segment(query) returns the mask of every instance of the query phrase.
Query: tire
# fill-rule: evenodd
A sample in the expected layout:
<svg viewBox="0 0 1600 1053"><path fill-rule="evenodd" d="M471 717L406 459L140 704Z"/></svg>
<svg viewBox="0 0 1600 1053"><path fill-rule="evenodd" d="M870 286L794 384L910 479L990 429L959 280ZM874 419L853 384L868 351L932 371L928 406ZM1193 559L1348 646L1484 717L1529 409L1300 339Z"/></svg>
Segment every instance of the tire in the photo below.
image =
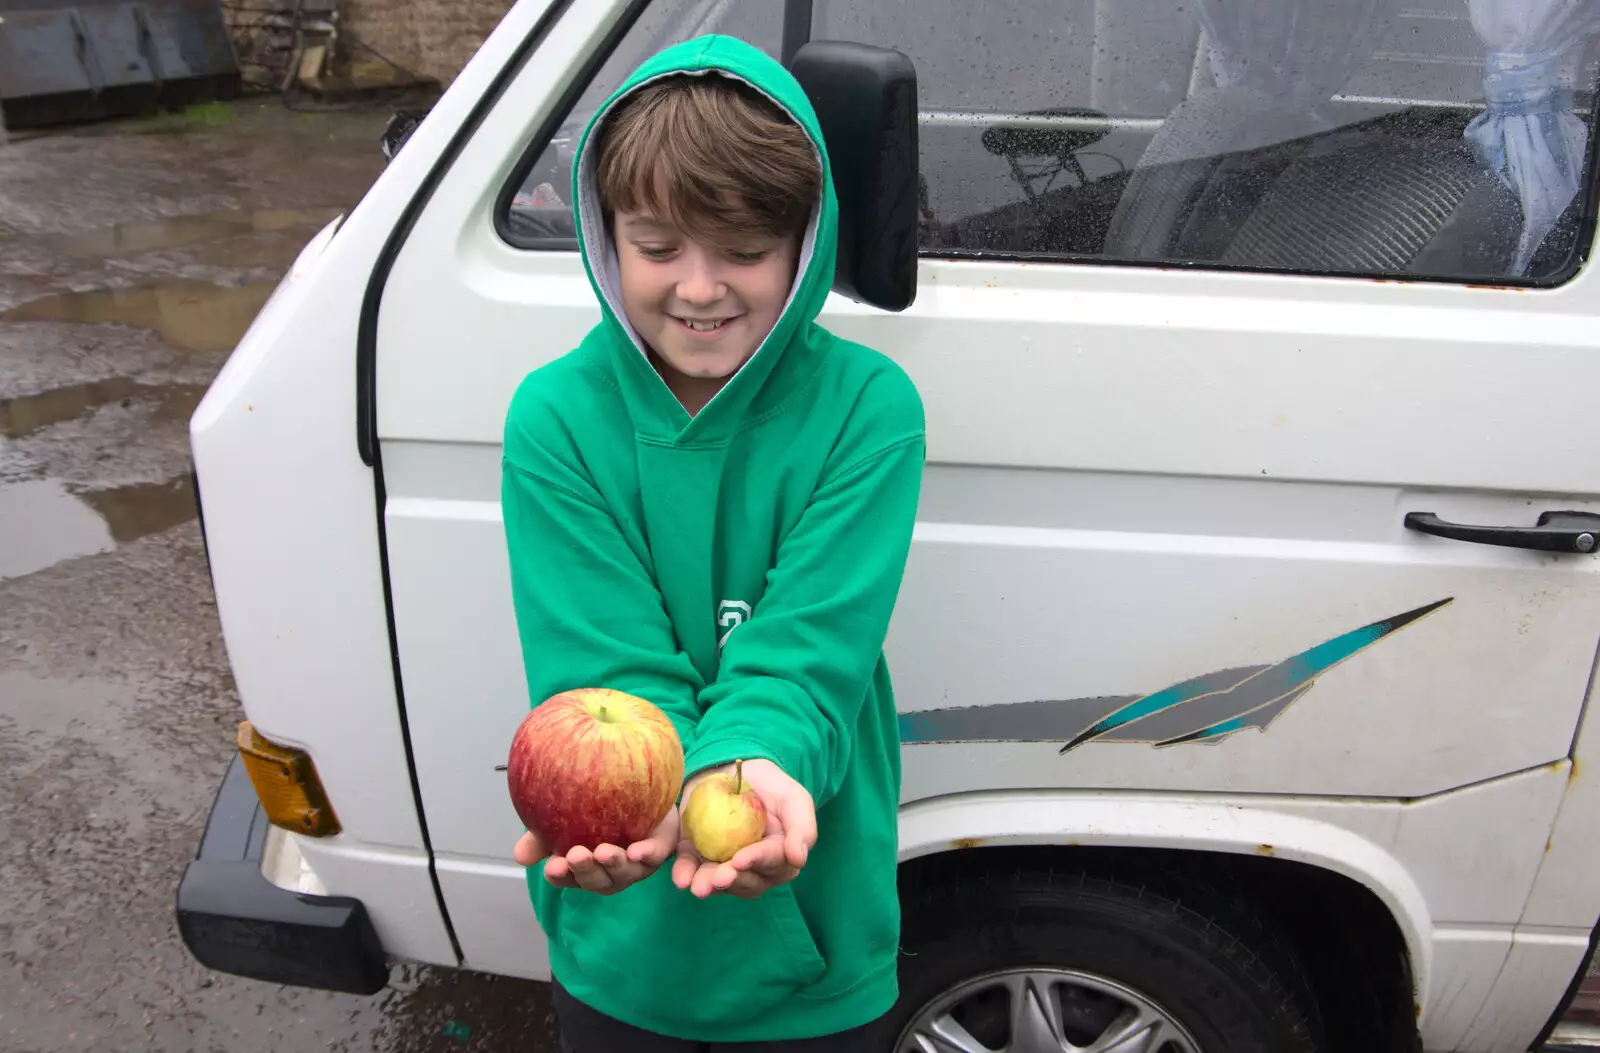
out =
<svg viewBox="0 0 1600 1053"><path fill-rule="evenodd" d="M1142 1053L1321 1053L1325 1048L1317 1007L1296 954L1275 928L1247 905L1182 875L1023 870L1003 874L976 872L948 877L929 887L907 890L899 1001L883 1023L887 1048L899 1053L954 1050L1035 1053L1062 1048L1138 1050ZM1020 1005L1056 1005L1055 1038L1030 1041L1011 1015ZM1135 1008L1164 1028L1162 1042L1111 1046L1110 1034L1130 1021ZM916 1040L911 1024L924 1025L941 1015L966 1029L967 1036L940 1044ZM1074 1046L1057 1046L1063 1031Z"/></svg>

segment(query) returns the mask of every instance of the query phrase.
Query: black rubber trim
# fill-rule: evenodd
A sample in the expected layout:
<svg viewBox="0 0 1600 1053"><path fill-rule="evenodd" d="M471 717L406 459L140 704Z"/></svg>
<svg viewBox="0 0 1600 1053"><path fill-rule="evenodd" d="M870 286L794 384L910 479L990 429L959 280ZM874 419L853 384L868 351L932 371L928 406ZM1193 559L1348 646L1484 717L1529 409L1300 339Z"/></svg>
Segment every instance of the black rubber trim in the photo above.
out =
<svg viewBox="0 0 1600 1053"><path fill-rule="evenodd" d="M379 309L389 274L415 223L455 159L526 62L527 57L571 4L571 0L558 0L547 9L480 98L424 180L387 239L366 286L358 328L356 355L356 399L357 448L364 464L377 468L376 352ZM630 10L630 21L638 12Z"/></svg>
<svg viewBox="0 0 1600 1053"><path fill-rule="evenodd" d="M547 9L504 66L458 130L405 209L377 259L363 298L356 351L357 445L362 461L373 469L376 523L385 615L397 709L417 820L428 862L428 871L441 917L458 963L464 959L438 876L418 776L405 699L392 590L385 515L387 498L377 432L376 385L377 322L383 291L397 256L446 172L546 34L568 8L572 0L558 0Z"/></svg>
<svg viewBox="0 0 1600 1053"><path fill-rule="evenodd" d="M458 963L464 960L460 945L438 877L417 771L415 755L406 706L400 659L387 542L386 511L387 495L380 456L375 443L373 464L376 522L386 627L389 639L392 675L406 764L419 830L427 858L428 872L442 920Z"/></svg>
<svg viewBox="0 0 1600 1053"><path fill-rule="evenodd" d="M1596 105L1600 95L1592 95L1589 104L1589 154L1583 174L1584 183L1580 190L1582 204L1579 227L1573 248L1572 258L1564 268L1546 280L1547 287L1553 287L1565 283L1576 276L1592 255L1598 220L1600 220L1600 138L1600 106Z"/></svg>
<svg viewBox="0 0 1600 1053"><path fill-rule="evenodd" d="M781 45L781 61L785 68L789 67L801 47L810 41L813 25L813 0L785 0Z"/></svg>
<svg viewBox="0 0 1600 1053"><path fill-rule="evenodd" d="M299 893L272 885L261 873L261 859L268 823L240 758L236 754L219 788L195 859L187 866L176 894L176 918L181 937L190 954L209 969L273 983L367 995L375 994L388 984L388 965L374 928L360 899Z"/></svg>
<svg viewBox="0 0 1600 1053"><path fill-rule="evenodd" d="M1283 269L1205 261L1124 259L1092 254L1038 253L940 249L919 251L918 259L983 262L1058 263L1148 270L1235 273L1298 277L1342 279L1401 285L1435 285L1510 291L1536 291L1558 288L1574 279L1587 262L1594 231L1594 218L1586 212L1579 244L1575 245L1571 262L1561 270L1541 278L1519 278L1499 276L1435 276L1415 274L1379 274L1368 272Z"/></svg>
<svg viewBox="0 0 1600 1053"><path fill-rule="evenodd" d="M532 251L577 251L577 239L531 238L512 229L508 221L513 198L526 181L530 172L595 76L653 0L634 0L607 32L599 47L590 55L558 99L556 105L530 141L529 146L496 196L492 215L495 231L502 241L516 248Z"/></svg>
<svg viewBox="0 0 1600 1053"><path fill-rule="evenodd" d="M1539 1050L1544 1046L1571 1006L1586 976L1597 951L1597 941L1600 941L1600 924L1591 933L1587 950L1567 989L1551 1016L1529 1048L1533 1050Z"/></svg>
<svg viewBox="0 0 1600 1053"><path fill-rule="evenodd" d="M214 591L214 575L206 530L204 510L197 470L191 456L189 476L199 529L202 535L202 543L208 571L208 580L212 581Z"/></svg>

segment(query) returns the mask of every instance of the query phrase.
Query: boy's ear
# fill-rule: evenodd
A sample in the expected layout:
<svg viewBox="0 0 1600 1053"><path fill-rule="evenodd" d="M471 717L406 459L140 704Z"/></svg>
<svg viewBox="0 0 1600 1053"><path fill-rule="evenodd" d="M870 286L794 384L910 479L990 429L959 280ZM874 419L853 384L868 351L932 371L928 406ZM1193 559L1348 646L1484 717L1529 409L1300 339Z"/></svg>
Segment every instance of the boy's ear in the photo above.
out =
<svg viewBox="0 0 1600 1053"><path fill-rule="evenodd" d="M830 160L839 208L839 236L834 288L852 299L890 311L905 310L915 299L918 237L918 191L917 84L914 66L908 56L891 49L841 41L812 41L798 49L790 70L813 103Z"/></svg>

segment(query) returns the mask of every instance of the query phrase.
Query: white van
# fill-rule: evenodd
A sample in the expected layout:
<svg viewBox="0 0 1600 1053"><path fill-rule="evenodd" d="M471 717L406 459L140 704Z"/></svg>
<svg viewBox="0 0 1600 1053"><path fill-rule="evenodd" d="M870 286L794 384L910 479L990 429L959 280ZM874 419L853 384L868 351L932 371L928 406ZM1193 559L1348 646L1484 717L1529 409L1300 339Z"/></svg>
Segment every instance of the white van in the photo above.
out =
<svg viewBox="0 0 1600 1053"><path fill-rule="evenodd" d="M902 886L906 920L896 1051L1070 1050L1226 1053L1241 1020L1292 1020L1275 1052L1522 1051L1551 1042L1598 1045L1564 1015L1589 961L1600 903L1600 721L1584 722L1600 638L1600 273L1586 264L1595 227L1594 109L1600 2L1556 0L520 0L355 210L310 243L227 364L192 421L193 450L221 622L249 724L177 903L185 941L208 966L279 982L373 992L393 958L545 979L549 964L511 848L521 831L498 768L527 705L498 508L501 422L520 378L574 346L598 317L565 211L573 134L626 73L663 45L709 31L736 34L788 61L811 39L895 48L916 66L920 168L914 202L913 304L897 312L835 294L822 323L894 357L921 388L930 452L913 553L887 648L903 716Z"/></svg>

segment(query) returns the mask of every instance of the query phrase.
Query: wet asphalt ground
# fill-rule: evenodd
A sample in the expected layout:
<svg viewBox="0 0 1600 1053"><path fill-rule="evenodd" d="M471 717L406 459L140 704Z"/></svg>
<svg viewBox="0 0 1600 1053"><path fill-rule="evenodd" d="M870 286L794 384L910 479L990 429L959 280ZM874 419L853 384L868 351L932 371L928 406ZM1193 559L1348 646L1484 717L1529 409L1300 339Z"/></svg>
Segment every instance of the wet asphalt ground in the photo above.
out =
<svg viewBox="0 0 1600 1053"><path fill-rule="evenodd" d="M189 957L176 934L172 900L232 751L239 708L220 635L188 478L187 419L234 343L309 236L359 199L384 164L377 143L388 109L296 114L271 99L0 141L0 787L0 1053L88 1049L112 1051L540 1051L554 1049L554 1027L544 986L448 970L397 966L386 992L367 998L291 989L209 972Z"/></svg>

